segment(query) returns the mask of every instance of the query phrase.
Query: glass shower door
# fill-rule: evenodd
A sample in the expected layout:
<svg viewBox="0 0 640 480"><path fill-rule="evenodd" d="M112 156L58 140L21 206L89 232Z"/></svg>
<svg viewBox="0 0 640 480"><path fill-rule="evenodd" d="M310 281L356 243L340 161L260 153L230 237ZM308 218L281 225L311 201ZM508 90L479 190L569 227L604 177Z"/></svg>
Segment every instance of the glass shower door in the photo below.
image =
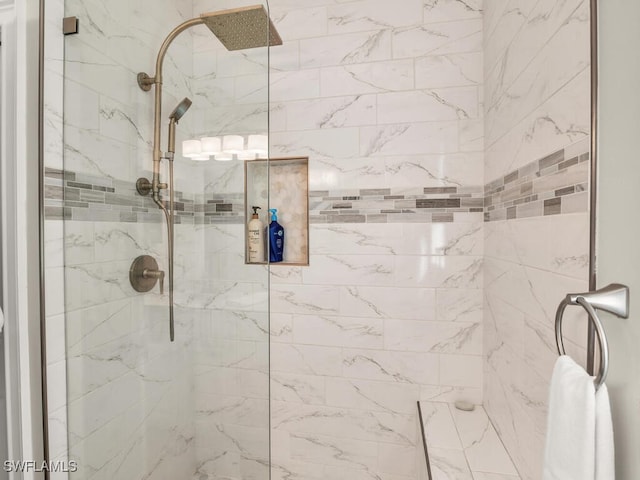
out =
<svg viewBox="0 0 640 480"><path fill-rule="evenodd" d="M269 369L268 265L245 265L245 256L244 153L193 158L183 155L182 141L214 137L261 135L268 133L268 46L229 52L205 25L196 25L177 35L164 60L160 151L166 152L170 112L187 96L193 103L176 125L175 182L174 259L175 341L170 341L168 295L169 265L167 220L151 195L141 195L136 188L138 178L153 179L154 129L154 87L145 92L137 85L138 72L153 73L161 43L173 28L201 14L238 6L217 1L151 0L105 2L98 0L65 0L65 15L79 17L79 33L65 38L64 81L64 171L47 173L49 185L63 192L64 257L68 435L69 459L77 462L78 470L69 475L77 479L267 479L269 474ZM164 275L164 292L158 280L146 294L134 290L129 277L133 261L143 255L153 258ZM169 183L168 159L160 162L159 183ZM169 208L169 190L161 189L159 202ZM154 266L144 275L161 277Z"/></svg>

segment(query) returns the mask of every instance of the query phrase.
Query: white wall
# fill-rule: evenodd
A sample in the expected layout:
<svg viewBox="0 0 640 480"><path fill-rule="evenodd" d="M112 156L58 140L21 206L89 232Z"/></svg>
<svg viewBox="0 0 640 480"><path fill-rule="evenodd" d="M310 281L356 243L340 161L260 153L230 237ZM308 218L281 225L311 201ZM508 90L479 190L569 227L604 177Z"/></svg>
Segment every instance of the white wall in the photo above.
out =
<svg viewBox="0 0 640 480"><path fill-rule="evenodd" d="M626 320L603 314L610 351L610 367L607 382L611 398L616 448L616 479L629 480L640 477L640 461L636 447L639 443L638 407L640 396L638 385L640 362L637 345L640 338L640 325L638 321L638 295L640 291L640 282L638 277L639 253L637 246L638 222L633 214L638 208L637 190L638 166L635 140L637 136L637 117L640 106L637 84L640 62L635 52L640 44L640 32L635 27L640 19L640 5L633 2L600 2L600 21L599 26L600 62L599 143L597 267L598 287L615 282L630 286L630 318Z"/></svg>

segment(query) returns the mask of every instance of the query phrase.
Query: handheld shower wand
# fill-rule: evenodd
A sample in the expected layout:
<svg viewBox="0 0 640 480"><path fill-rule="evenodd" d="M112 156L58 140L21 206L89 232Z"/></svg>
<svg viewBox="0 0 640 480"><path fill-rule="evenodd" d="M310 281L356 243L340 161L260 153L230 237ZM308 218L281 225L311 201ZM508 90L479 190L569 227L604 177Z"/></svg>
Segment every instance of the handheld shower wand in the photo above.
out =
<svg viewBox="0 0 640 480"><path fill-rule="evenodd" d="M165 216L167 227L168 251L168 279L169 301L169 323L170 341L175 341L174 314L174 216L175 209L174 207L175 199L174 168L176 126L192 104L190 98L184 98L173 111L169 117L168 146L166 153L160 156L158 161L154 161L154 169L152 183L143 178L139 179L136 185L139 193L145 195L152 193L153 200L163 212ZM160 183L159 177L160 173L160 159L166 159L169 163L169 184ZM160 189L169 189L169 209L161 199L159 193Z"/></svg>
<svg viewBox="0 0 640 480"><path fill-rule="evenodd" d="M170 123L169 122L168 145L167 154L170 154L172 158L175 153L175 148L176 126L184 115L192 105L192 102L189 98L185 97L176 107L170 115L169 117Z"/></svg>
<svg viewBox="0 0 640 480"><path fill-rule="evenodd" d="M175 226L174 213L175 192L174 183L174 166L176 129L176 125L192 104L191 100L185 97L174 110L169 117L168 148L165 157L169 162L169 209L161 202L158 204L165 214L167 226L168 248L168 273L169 303L169 317L170 339L173 342L175 338L174 315L174 224Z"/></svg>

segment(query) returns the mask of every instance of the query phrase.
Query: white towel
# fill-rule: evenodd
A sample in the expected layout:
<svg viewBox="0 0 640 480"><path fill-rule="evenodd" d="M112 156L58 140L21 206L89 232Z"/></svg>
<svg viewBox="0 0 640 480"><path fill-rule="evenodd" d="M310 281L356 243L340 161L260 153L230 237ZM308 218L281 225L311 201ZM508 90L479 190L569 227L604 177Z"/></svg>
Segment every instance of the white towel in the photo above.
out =
<svg viewBox="0 0 640 480"><path fill-rule="evenodd" d="M595 447L596 451L595 460L595 480L615 480L615 467L614 440L612 419L608 391L604 383L597 391L595 400L596 404L596 434Z"/></svg>
<svg viewBox="0 0 640 480"><path fill-rule="evenodd" d="M543 480L614 480L613 459L613 437L610 410L607 391L604 384L596 394L592 377L568 356L562 356L556 361L551 382L543 474Z"/></svg>

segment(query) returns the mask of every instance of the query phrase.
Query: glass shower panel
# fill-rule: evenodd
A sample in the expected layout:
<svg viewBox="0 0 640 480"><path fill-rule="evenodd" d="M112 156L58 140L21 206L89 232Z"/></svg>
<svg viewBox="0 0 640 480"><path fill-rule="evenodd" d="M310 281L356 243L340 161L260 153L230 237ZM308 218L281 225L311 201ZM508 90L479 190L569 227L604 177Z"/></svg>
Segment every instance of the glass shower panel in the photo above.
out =
<svg viewBox="0 0 640 480"><path fill-rule="evenodd" d="M220 138L223 147L234 139L243 145L243 151L233 155L224 152L210 161L197 163L198 176L203 181L201 194L197 199L199 211L196 227L203 241L205 274L201 286L203 293L197 301L210 316L196 324L194 333L195 393L196 401L195 424L196 461L200 478L269 479L269 354L268 265L245 265L245 233L248 220L246 213L250 206L245 205L244 160L256 157L254 152L249 150L249 136L268 134L269 51L266 47L230 51L217 41L211 41L207 31L194 31L194 67L192 87L195 108L193 138ZM244 6L236 1L200 0L195 2L197 11L207 12ZM266 197L262 209L266 220L267 201Z"/></svg>
<svg viewBox="0 0 640 480"><path fill-rule="evenodd" d="M193 103L176 124L174 195L174 298L175 342L169 339L169 234L165 216L151 195L140 195L135 182L142 177L153 183L155 85L143 92L136 79L140 71L154 77L158 52L172 29L207 12L243 7L241 3L210 0L145 0L135 1L65 0L65 15L79 17L79 33L65 38L64 85L64 169L58 180L64 188L65 309L69 459L77 462L78 470L70 474L72 479L266 479L269 475L269 366L268 265L245 265L244 163L248 136L268 134L268 50L266 46L229 52L210 29L196 21L185 26L168 48L162 71L160 152L169 151L169 116L186 96ZM232 136L242 137L241 152L196 158L185 155L183 141L214 137ZM146 254L158 263L144 273L152 288L147 292L136 292L130 280L132 262ZM160 161L159 184L170 183L169 160ZM169 189L160 188L159 203L169 209ZM266 23L258 34L269 38Z"/></svg>

